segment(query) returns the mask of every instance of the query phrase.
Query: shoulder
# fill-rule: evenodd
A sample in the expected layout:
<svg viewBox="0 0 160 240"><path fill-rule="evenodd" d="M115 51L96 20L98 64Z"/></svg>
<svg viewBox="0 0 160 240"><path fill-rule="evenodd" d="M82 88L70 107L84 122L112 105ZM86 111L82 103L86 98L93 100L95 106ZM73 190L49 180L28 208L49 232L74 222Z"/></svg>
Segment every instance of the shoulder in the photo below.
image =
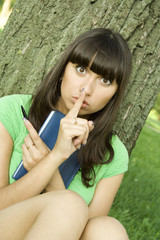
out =
<svg viewBox="0 0 160 240"><path fill-rule="evenodd" d="M5 96L1 98L0 99L0 113L3 115L10 115L11 112L15 112L13 113L17 114L17 110L19 112L21 108L21 105L24 105L27 109L25 110L29 110L30 104L31 106L32 97L31 95L27 95L15 94L16 95L11 95Z"/></svg>
<svg viewBox="0 0 160 240"><path fill-rule="evenodd" d="M8 105L12 106L10 105L14 106L20 103L25 103L31 100L32 96L30 95L14 94L15 95L10 95L4 96L0 98L0 104L2 105L3 102L3 105L8 106Z"/></svg>
<svg viewBox="0 0 160 240"><path fill-rule="evenodd" d="M112 137L111 144L114 150L114 159L116 158L120 159L121 157L121 160L129 162L128 161L128 152L124 144L117 135L113 135Z"/></svg>
<svg viewBox="0 0 160 240"><path fill-rule="evenodd" d="M19 122L22 121L23 115L22 117L21 109L21 105L23 105L26 111L27 112L28 112L31 104L32 98L32 96L30 95L22 95L17 94L13 95L5 96L1 98L0 99L0 121L8 131L12 138L15 139L16 135L16 131L19 126Z"/></svg>

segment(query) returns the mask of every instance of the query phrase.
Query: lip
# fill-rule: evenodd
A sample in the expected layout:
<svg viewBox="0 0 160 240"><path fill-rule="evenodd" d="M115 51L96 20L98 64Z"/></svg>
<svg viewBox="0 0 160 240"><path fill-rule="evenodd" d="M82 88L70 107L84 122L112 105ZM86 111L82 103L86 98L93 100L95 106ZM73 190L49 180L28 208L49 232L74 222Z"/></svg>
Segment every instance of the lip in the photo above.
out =
<svg viewBox="0 0 160 240"><path fill-rule="evenodd" d="M84 99L82 106L82 107L87 106L90 104L85 100ZM75 103L78 99L78 97L72 97L72 98L74 102Z"/></svg>

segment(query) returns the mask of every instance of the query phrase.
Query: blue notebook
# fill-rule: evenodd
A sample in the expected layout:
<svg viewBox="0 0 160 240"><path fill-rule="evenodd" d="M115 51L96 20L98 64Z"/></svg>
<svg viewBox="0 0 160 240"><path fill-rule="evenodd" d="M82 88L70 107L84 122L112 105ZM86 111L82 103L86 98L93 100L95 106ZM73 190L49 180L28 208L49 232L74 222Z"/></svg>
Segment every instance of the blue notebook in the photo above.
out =
<svg viewBox="0 0 160 240"><path fill-rule="evenodd" d="M58 134L59 129L60 121L65 115L58 111L51 111L47 118L42 126L39 131L39 135L44 142L48 147L51 151L52 150L56 142L56 141ZM80 167L77 156L77 151L74 152L74 153L59 166L59 170L66 188L68 188L69 185L72 180ZM16 180L17 180L26 174L27 172L23 165L23 164L22 160L14 173L12 177Z"/></svg>

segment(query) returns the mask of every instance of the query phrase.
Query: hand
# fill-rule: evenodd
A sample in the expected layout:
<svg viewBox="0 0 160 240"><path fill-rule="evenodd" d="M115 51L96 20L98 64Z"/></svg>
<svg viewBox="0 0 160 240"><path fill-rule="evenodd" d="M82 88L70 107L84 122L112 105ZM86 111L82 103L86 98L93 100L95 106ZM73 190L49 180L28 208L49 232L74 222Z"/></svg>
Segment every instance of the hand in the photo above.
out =
<svg viewBox="0 0 160 240"><path fill-rule="evenodd" d="M23 164L26 170L29 171L40 161L47 155L48 155L50 151L49 149L43 141L42 141L37 132L32 125L26 118L24 121L24 123L29 133L25 138L24 140L24 144L22 145L23 157Z"/></svg>
<svg viewBox="0 0 160 240"><path fill-rule="evenodd" d="M81 108L83 102L85 98L85 92L83 91L71 110L68 113L61 121L58 135L54 150L58 151L63 159L67 159L75 150L80 148L82 144L86 144L89 134L90 131L94 128L93 123L94 122L81 118L77 118L79 112Z"/></svg>

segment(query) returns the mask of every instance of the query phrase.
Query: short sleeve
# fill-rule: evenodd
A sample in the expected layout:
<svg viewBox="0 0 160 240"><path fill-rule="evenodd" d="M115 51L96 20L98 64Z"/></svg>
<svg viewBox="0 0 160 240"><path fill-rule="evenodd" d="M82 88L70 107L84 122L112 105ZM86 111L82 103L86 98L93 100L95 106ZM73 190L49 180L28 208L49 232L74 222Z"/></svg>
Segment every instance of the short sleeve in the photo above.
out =
<svg viewBox="0 0 160 240"><path fill-rule="evenodd" d="M15 135L16 131L15 130L15 121L11 121L10 117L11 118L14 118L15 113L14 109L13 100L13 96L7 96L0 98L0 121L4 126L7 130L12 138L14 140L16 136Z"/></svg>
<svg viewBox="0 0 160 240"><path fill-rule="evenodd" d="M106 164L106 167L102 178L106 178L110 177L126 172L128 169L129 157L128 152L125 146L119 138L118 136L115 136L113 137L112 146L114 150L114 157L112 161L108 164Z"/></svg>
<svg viewBox="0 0 160 240"><path fill-rule="evenodd" d="M21 110L21 105L23 105L25 101L32 97L29 95L8 95L10 96L5 96L1 98L0 99L0 121L4 126L7 130L14 141L17 137L17 130L19 127L19 119L22 119L23 118Z"/></svg>

